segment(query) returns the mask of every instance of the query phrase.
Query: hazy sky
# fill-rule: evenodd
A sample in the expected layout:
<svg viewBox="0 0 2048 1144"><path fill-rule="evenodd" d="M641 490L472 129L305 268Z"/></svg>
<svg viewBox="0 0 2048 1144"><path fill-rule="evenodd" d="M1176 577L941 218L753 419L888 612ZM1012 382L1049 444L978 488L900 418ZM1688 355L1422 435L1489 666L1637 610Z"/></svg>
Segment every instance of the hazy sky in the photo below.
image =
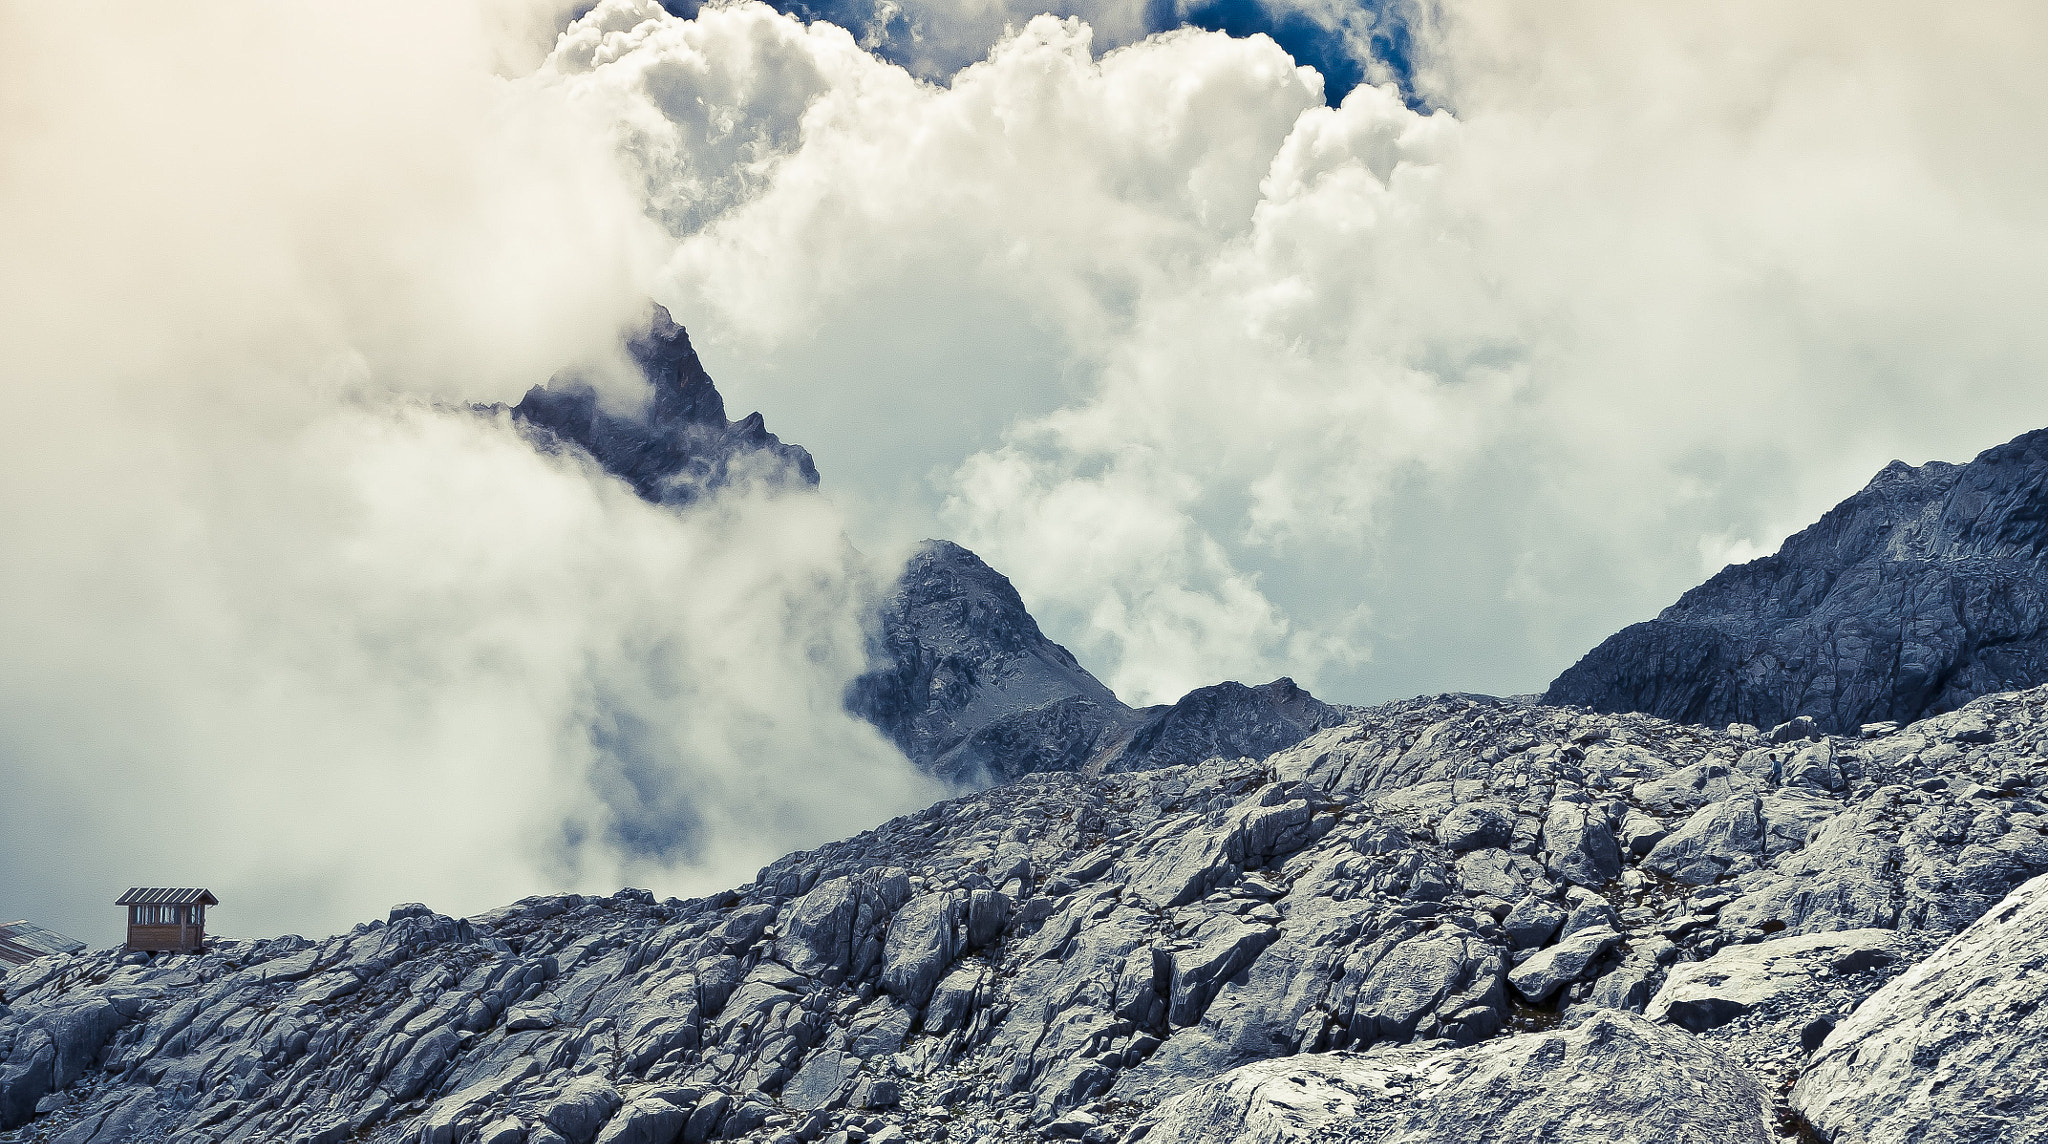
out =
<svg viewBox="0 0 2048 1144"><path fill-rule="evenodd" d="M861 622L893 558L923 535L958 538L1011 576L1046 627L1132 702L1166 701L1201 683L1291 674L1327 698L1358 702L1440 690L1535 691L1591 645L1730 561L1764 553L1892 460L1959 459L2048 421L2048 11L2030 2L1658 5L1480 0L1403 7L1401 66L1373 56L1383 14L1322 3L1266 7L1333 31L1368 82L1341 98L1271 40L1190 29L1146 37L1163 7L917 3L914 45L740 3L675 17L648 0L608 0L559 35L569 4L217 2L110 13L0 0L0 370L14 427L0 487L0 911L109 942L127 883L210 884L229 930L325 932L412 897L460 912L551 889L699 891L742 880L775 854L864 828L935 793L837 698L861 664ZM825 496L738 494L684 515L656 509L470 411L580 362L634 398L615 337L651 294L689 328L729 403L817 455Z"/></svg>

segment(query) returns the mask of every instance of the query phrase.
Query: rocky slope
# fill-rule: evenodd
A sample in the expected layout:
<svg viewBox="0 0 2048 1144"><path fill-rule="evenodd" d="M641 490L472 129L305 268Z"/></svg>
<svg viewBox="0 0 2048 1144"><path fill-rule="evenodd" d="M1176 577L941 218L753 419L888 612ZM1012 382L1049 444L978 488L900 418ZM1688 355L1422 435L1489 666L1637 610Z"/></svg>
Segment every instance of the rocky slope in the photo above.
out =
<svg viewBox="0 0 2048 1144"><path fill-rule="evenodd" d="M1801 1084L1839 1086L1827 1062L1916 1034L1858 1008L1887 987L1887 1009L1988 976L2016 1014L2048 985L2039 973L2011 975L2048 937L1999 901L2048 866L2048 689L2002 696L1873 740L1764 735L1463 696L1375 707L1273 755L1120 773L1032 775L769 865L748 887L687 903L627 890L606 899L534 898L485 916L454 920L416 905L321 942L289 937L157 960L108 952L41 960L7 975L0 1024L0 1141L356 1141L555 1143L1092 1139L1453 1140L1542 1131L1559 1140L1748 1140L1798 1130ZM1932 1049L1882 1048L1904 1085L1950 1064L1965 1079L2014 1052L2005 1023L1957 1019ZM1983 1103L1961 1084L1920 1084L1930 1116ZM1891 982L1983 916L1996 935L1948 945L1925 972ZM1822 1140L1888 1139L1823 1119ZM1986 1129L1952 1139L2014 1139Z"/></svg>
<svg viewBox="0 0 2048 1144"><path fill-rule="evenodd" d="M1709 725L1743 722L1766 726L1807 714L1831 731L1849 733L1865 722L1909 721L1958 707L1975 696L2048 682L2048 429L1986 451L1969 464L1892 465L1770 557L1726 569L1650 621L1629 627L1601 644L1552 684L1544 700L1610 711L1639 711Z"/></svg>

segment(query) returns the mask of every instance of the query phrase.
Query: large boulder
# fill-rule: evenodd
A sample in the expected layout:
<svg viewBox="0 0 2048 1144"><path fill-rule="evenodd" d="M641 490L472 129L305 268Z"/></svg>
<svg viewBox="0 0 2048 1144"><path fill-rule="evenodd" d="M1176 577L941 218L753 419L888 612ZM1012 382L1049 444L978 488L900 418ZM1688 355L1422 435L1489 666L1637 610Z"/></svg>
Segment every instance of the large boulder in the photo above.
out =
<svg viewBox="0 0 2048 1144"><path fill-rule="evenodd" d="M2048 874L2029 881L1933 955L1873 995L1828 1036L1790 1096L1794 1108L1826 1141L1848 1144L2033 1144L2048 1140L2048 1089L2039 1079L2048 1066Z"/></svg>
<svg viewBox="0 0 2048 1144"><path fill-rule="evenodd" d="M1603 886L1619 876L1622 863L1614 831L1605 817L1584 803L1560 797L1551 804L1542 829L1542 841L1549 856L1548 865L1552 873L1571 882L1587 886Z"/></svg>
<svg viewBox="0 0 2048 1144"><path fill-rule="evenodd" d="M1760 800L1752 796L1738 796L1707 805L1694 812L1680 828L1657 843L1642 863L1647 869L1685 885L1706 885L1728 874L1758 867L1764 858L1764 823Z"/></svg>
<svg viewBox="0 0 2048 1144"><path fill-rule="evenodd" d="M1284 1144L1370 1140L1375 1144L1466 1144L1473 1141L1541 1141L1562 1144L1767 1144L1775 1139L1766 1117L1767 1099L1755 1080L1711 1045L1691 1035L1624 1012L1600 1011L1575 1028L1497 1039L1446 1051L1421 1046L1292 1057L1246 1065L1164 1103L1140 1120L1129 1139L1154 1144Z"/></svg>
<svg viewBox="0 0 2048 1144"><path fill-rule="evenodd" d="M1704 961L1676 964L1645 1012L1650 1019L1663 1020L1702 1033L1757 1009L1813 992L1827 978L1896 963L1908 957L1907 945L1894 930L1862 929L1844 932L1811 934L1722 949Z"/></svg>
<svg viewBox="0 0 2048 1144"><path fill-rule="evenodd" d="M1516 991L1533 1003L1542 1004L1561 988L1587 978L1597 960L1622 942L1622 935L1607 926L1593 926L1570 935L1558 943L1540 951L1511 972L1508 978Z"/></svg>
<svg viewBox="0 0 2048 1144"><path fill-rule="evenodd" d="M1457 852L1508 845L1513 838L1513 822L1510 816L1498 808L1481 804L1464 804L1455 808L1442 819L1436 829L1438 839L1446 848Z"/></svg>

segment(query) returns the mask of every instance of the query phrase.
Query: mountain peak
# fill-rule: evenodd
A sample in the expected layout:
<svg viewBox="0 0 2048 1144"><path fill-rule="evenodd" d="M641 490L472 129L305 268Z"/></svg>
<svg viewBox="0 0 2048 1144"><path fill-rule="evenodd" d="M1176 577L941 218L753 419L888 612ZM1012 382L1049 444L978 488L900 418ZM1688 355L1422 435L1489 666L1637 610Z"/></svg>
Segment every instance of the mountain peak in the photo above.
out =
<svg viewBox="0 0 2048 1144"><path fill-rule="evenodd" d="M632 416L606 411L589 379L574 370L565 371L529 391L512 410L515 419L532 428L549 447L574 446L588 453L604 470L627 482L643 500L681 506L728 485L747 482L777 487L817 486L820 478L809 452L768 432L759 412L730 423L721 397L683 329L660 304L653 304L642 326L625 337L625 349L651 387L644 409Z"/></svg>
<svg viewBox="0 0 2048 1144"><path fill-rule="evenodd" d="M1968 464L1894 462L1769 557L1725 569L1646 623L1633 625L1602 643L1552 683L1544 702L1613 711L1631 710L1711 725L1738 722L1769 726L1806 714L1830 730L1848 732L1867 722L1905 722L1952 709L1979 695L2048 681L2048 447L2048 430L2036 430L1980 454Z"/></svg>

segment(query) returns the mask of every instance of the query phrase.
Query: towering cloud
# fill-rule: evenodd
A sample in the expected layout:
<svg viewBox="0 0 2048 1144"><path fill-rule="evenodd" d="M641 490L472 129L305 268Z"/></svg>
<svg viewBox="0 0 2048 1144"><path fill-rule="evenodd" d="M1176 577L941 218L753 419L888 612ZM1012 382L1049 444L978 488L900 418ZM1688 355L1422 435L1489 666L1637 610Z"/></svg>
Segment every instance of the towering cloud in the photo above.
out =
<svg viewBox="0 0 2048 1144"><path fill-rule="evenodd" d="M1037 18L942 86L916 82L829 26L803 27L756 5L705 9L693 23L614 0L569 33L550 65L571 87L615 108L680 245L662 288L690 315L715 371L772 408L838 479L880 494L871 527L945 528L1009 573L1052 631L1133 700L1162 699L1203 680L1290 672L1351 700L1440 688L1531 690L1591 644L1733 557L1768 547L1894 457L1966 456L2039 419L2048 347L2033 313L2048 228L2036 138L2048 122L2040 58L2048 16L2022 3L1936 16L1905 7L1728 5L1674 12L1589 0L1543 9L1479 0L1437 7L1412 47L1420 112L1398 91L1366 86L1325 107L1325 84L1268 41L1180 31L1111 51L1080 21Z"/></svg>
<svg viewBox="0 0 2048 1144"><path fill-rule="evenodd" d="M510 399L572 362L626 408L646 391L618 347L669 244L615 158L608 129L557 88L525 78L554 35L550 12L505 29L460 4L219 5L94 17L60 5L20 11L0 52L10 105L0 208L0 364L14 433L0 475L0 870L0 914L29 916L95 941L114 937L113 896L130 883L210 884L224 899L216 923L231 934L330 929L415 896L464 912L551 888L704 890L742 880L762 861L918 805L930 794L898 753L838 707L845 683L862 670L871 575L846 545L836 510L816 495L741 489L682 513L649 505L569 455L544 456L504 417L469 405Z"/></svg>
<svg viewBox="0 0 2048 1144"><path fill-rule="evenodd" d="M146 880L219 883L251 928L322 925L419 892L457 910L543 888L648 880L666 892L733 878L767 854L864 824L927 793L897 753L839 708L877 579L851 551L950 533L1010 575L1049 633L1132 702L1170 698L1198 683L1289 674L1338 701L1449 688L1526 691L1726 558L1767 548L1892 458L1963 457L2040 421L2048 339L2037 313L2047 249L2048 13L2014 0L1938 12L1892 3L1645 8L1612 0L1468 0L1405 9L1398 43L1379 13L1303 6L1383 88L1316 73L1268 37L1146 29L1206 17L1101 5L1044 16L1004 5L905 71L872 36L738 2L679 17L646 0L567 4L229 5L158 12L16 7L0 55L0 359L15 435L1 470L0 858L32 892L12 909L90 931L104 886ZM731 402L813 451L838 502L744 487L679 513L655 507L476 412L572 363L622 410L645 394L615 340L652 294L687 325Z"/></svg>

